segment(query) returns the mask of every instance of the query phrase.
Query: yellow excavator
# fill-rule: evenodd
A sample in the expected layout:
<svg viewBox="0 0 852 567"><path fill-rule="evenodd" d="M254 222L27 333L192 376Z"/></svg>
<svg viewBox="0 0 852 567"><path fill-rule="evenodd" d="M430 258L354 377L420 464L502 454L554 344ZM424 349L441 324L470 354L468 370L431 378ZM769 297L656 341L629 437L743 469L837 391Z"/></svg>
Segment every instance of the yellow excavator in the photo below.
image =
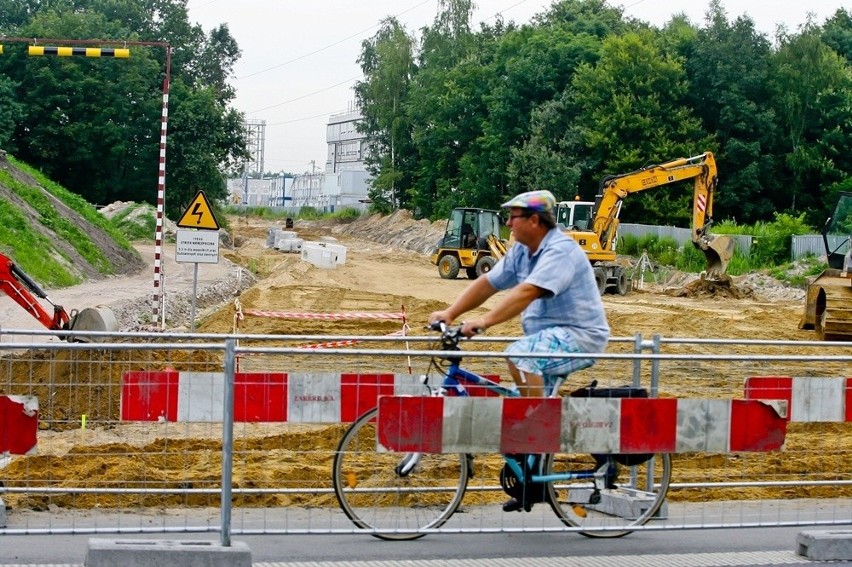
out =
<svg viewBox="0 0 852 567"><path fill-rule="evenodd" d="M694 190L692 218L692 243L705 253L707 266L703 277L713 280L722 278L734 251L734 241L728 236L711 234L713 199L718 180L715 158L710 151L696 156L677 159L624 174L605 177L601 182L599 192L593 204L589 202L563 202L558 204L556 214L557 222L565 226L567 234L576 240L585 251L594 268L596 280L601 294L611 289L624 296L629 290L629 281L624 267L616 262L616 243L620 209L623 200L627 195L694 178Z"/></svg>
<svg viewBox="0 0 852 567"><path fill-rule="evenodd" d="M826 249L828 268L821 274L808 283L804 315L799 324L799 329L814 329L823 340L852 341L852 192L841 192L833 213L827 220L822 231L823 241Z"/></svg>

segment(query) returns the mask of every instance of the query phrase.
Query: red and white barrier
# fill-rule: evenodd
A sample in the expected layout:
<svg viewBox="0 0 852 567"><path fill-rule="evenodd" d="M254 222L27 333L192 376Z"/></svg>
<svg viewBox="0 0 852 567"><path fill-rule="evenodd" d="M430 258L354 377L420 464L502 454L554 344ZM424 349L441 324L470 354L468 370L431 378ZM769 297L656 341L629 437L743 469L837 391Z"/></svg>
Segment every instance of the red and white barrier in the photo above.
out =
<svg viewBox="0 0 852 567"><path fill-rule="evenodd" d="M803 377L758 376L745 379L745 399L786 400L790 409L787 420L795 422L852 422L852 378L832 377Z"/></svg>
<svg viewBox="0 0 852 567"><path fill-rule="evenodd" d="M13 396L0 396L0 455L5 453L21 455L35 453L37 443L38 421L38 399L33 396Z"/></svg>
<svg viewBox="0 0 852 567"><path fill-rule="evenodd" d="M235 377L235 422L271 422L332 423L351 422L368 410L376 407L379 395L423 395L425 388L416 376L408 374L308 373L252 373L236 372ZM123 374L121 397L121 418L126 421L219 422L223 417L224 374L215 372L181 372L168 370L164 371L134 371Z"/></svg>
<svg viewBox="0 0 852 567"><path fill-rule="evenodd" d="M380 445L390 450L437 453L604 453L764 452L783 448L786 432L783 402L775 403L752 400L682 399L521 398L476 398L404 397L392 396L379 399L378 435Z"/></svg>

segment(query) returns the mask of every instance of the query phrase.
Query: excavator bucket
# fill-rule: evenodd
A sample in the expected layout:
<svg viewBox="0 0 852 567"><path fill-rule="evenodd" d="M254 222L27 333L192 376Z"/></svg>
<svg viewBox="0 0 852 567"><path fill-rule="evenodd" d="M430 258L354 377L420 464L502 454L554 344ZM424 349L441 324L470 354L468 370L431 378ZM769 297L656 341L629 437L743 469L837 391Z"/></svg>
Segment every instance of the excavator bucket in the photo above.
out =
<svg viewBox="0 0 852 567"><path fill-rule="evenodd" d="M71 317L69 324L69 330L80 331L118 332L119 328L114 312L106 306L99 306L94 308L87 308L83 309ZM75 337L75 340L88 342L90 340L98 341L102 339L98 337Z"/></svg>
<svg viewBox="0 0 852 567"><path fill-rule="evenodd" d="M717 279L726 273L727 267L734 253L734 241L729 236L723 235L711 235L709 234L701 239L699 247L701 248L705 255L707 263L706 272L707 277L711 279Z"/></svg>

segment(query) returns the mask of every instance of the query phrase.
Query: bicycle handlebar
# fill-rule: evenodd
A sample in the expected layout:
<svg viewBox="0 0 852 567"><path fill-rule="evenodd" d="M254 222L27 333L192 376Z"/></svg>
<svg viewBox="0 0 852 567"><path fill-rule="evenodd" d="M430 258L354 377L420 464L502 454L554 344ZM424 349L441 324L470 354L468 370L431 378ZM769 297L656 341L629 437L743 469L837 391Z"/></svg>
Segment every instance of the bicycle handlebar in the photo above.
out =
<svg viewBox="0 0 852 567"><path fill-rule="evenodd" d="M460 350L458 345L461 340L467 337L461 333L461 326L449 326L443 321L437 321L428 325L429 330L440 332L440 338L441 350Z"/></svg>

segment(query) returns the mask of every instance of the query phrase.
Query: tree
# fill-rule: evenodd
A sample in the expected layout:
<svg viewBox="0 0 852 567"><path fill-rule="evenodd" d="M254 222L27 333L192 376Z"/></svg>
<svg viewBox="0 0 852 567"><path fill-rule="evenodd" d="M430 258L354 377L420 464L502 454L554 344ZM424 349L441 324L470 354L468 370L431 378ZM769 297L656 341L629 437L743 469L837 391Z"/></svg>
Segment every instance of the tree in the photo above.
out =
<svg viewBox="0 0 852 567"><path fill-rule="evenodd" d="M159 149L166 50L161 47L133 47L129 59L70 57L28 58L19 44L0 59L0 73L15 85L15 100L27 100L10 142L20 158L93 203L107 203L116 200L143 200L156 203ZM32 0L15 3L17 33L22 36L169 43L172 50L170 113L167 168L167 213L174 214L199 185L217 195L222 181L218 173L247 153L241 115L228 107L235 91L227 83L240 50L224 24L207 35L188 21L184 0L69 0L49 3Z"/></svg>
<svg viewBox="0 0 852 567"><path fill-rule="evenodd" d="M168 198L166 202L166 213L172 218L177 218L190 204L198 190L204 190L207 197L214 201L225 201L228 196L222 169L234 168L241 158L247 157L232 150L242 143L242 116L234 110L223 110L218 99L219 94L215 85L200 89L191 89L178 79L172 86L175 104L170 115L170 127L173 132L170 137L170 160L177 165L171 169L168 179Z"/></svg>
<svg viewBox="0 0 852 567"><path fill-rule="evenodd" d="M852 64L852 12L845 9L838 9L833 16L827 19L823 27L822 36L823 42L830 47L837 53L845 58L848 64Z"/></svg>
<svg viewBox="0 0 852 567"><path fill-rule="evenodd" d="M355 84L356 99L363 117L358 129L366 136L369 150L366 161L374 180L369 194L375 210L386 213L408 204L408 194L406 190L412 186L410 169L401 166L413 163L415 152L411 144L411 127L404 109L413 75L417 72L413 60L414 41L395 18L386 18L375 36L362 44L362 50L358 60L366 79Z"/></svg>
<svg viewBox="0 0 852 567"><path fill-rule="evenodd" d="M829 186L847 177L852 169L852 162L842 150L852 144L852 69L846 60L822 42L817 28L809 24L798 36L782 37L781 47L773 58L773 71L770 84L772 91L771 104L778 114L784 145L779 151L790 174L790 190L786 207L793 212L813 210L816 218L825 217L829 207L826 201L826 192Z"/></svg>
<svg viewBox="0 0 852 567"><path fill-rule="evenodd" d="M786 185L774 154L779 136L775 114L768 104L771 49L767 38L757 32L751 19L743 16L730 24L719 0L713 0L707 13L706 26L676 48L685 58L685 68L689 79L687 101L701 121L703 128L714 137L718 145L717 156L720 184L714 203L716 218L736 217L737 221L750 223L771 217L780 201L777 196L784 194Z"/></svg>
<svg viewBox="0 0 852 567"><path fill-rule="evenodd" d="M0 76L0 148L12 152L16 151L14 147L10 145L12 135L16 125L24 115L24 108L23 104L19 103L15 95L17 84L7 78Z"/></svg>
<svg viewBox="0 0 852 567"><path fill-rule="evenodd" d="M566 137L575 146L582 148L582 158L566 156L566 167L576 163L599 179L604 174L626 173L642 166L696 154L713 147L712 140L703 130L686 102L687 87L686 74L679 59L662 53L652 32L631 32L604 40L601 59L595 65L581 64L572 82L569 98L575 118ZM691 197L684 190L638 195L622 215L623 221L651 223L672 223L676 220L688 221L691 209Z"/></svg>

